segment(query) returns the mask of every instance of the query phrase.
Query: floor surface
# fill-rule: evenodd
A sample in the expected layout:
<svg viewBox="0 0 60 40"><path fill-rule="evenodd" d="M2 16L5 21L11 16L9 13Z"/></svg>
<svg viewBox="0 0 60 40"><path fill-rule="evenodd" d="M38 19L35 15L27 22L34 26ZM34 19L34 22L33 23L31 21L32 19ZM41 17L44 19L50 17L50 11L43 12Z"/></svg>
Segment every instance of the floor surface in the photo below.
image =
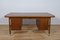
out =
<svg viewBox="0 0 60 40"><path fill-rule="evenodd" d="M22 26L22 30L21 31L19 30L15 30L13 31L12 29L12 33L13 34L9 35L9 28L6 24L5 26L1 25L0 26L0 40L60 40L60 26L51 26L51 32L50 36L47 35L49 35L47 30L43 31L37 31L37 29L36 25L34 25Z"/></svg>

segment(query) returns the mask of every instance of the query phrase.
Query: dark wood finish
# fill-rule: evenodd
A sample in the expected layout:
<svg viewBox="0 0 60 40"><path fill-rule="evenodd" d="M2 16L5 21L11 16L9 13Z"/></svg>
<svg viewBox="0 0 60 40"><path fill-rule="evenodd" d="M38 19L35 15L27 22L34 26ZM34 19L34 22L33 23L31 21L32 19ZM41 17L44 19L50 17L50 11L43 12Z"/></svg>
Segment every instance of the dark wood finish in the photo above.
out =
<svg viewBox="0 0 60 40"><path fill-rule="evenodd" d="M56 17L54 15L47 13L18 13L14 12L16 13L12 13L5 15L5 17L9 17L9 32L11 35L11 30L21 30L22 23L22 19L36 19L36 23L38 30L48 30L49 35L50 33L50 27L51 17Z"/></svg>
<svg viewBox="0 0 60 40"><path fill-rule="evenodd" d="M48 26L50 25L49 22L50 17L45 17L41 18L38 18L37 20L37 24L38 30L48 30Z"/></svg>
<svg viewBox="0 0 60 40"><path fill-rule="evenodd" d="M29 13L22 13L24 12L20 13L16 12L15 13L14 12L10 13L4 16L7 17L16 17L27 18L32 18L43 17L55 17L55 16L49 13L45 12L38 13L34 12L33 14L33 12Z"/></svg>
<svg viewBox="0 0 60 40"><path fill-rule="evenodd" d="M23 19L13 17L9 19L12 21L10 21L11 23L11 29L14 30L21 30L22 20Z"/></svg>

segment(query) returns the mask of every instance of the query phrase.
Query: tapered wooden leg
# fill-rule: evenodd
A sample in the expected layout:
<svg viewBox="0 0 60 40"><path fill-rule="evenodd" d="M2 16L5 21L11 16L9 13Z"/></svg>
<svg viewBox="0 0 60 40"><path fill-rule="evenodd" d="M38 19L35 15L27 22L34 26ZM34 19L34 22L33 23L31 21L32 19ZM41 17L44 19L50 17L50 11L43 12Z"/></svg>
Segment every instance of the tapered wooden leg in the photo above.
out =
<svg viewBox="0 0 60 40"><path fill-rule="evenodd" d="M50 25L48 28L48 36L50 36Z"/></svg>
<svg viewBox="0 0 60 40"><path fill-rule="evenodd" d="M39 24L38 26L39 23L39 20L37 18L36 20L36 24L38 28Z"/></svg>
<svg viewBox="0 0 60 40"><path fill-rule="evenodd" d="M9 26L9 33L11 36L11 28Z"/></svg>
<svg viewBox="0 0 60 40"><path fill-rule="evenodd" d="M39 19L36 19L36 24L39 31L40 29L40 23Z"/></svg>
<svg viewBox="0 0 60 40"><path fill-rule="evenodd" d="M9 33L11 36L11 19L9 17Z"/></svg>
<svg viewBox="0 0 60 40"><path fill-rule="evenodd" d="M50 31L51 21L51 17L49 20L48 32L48 33L50 37Z"/></svg>

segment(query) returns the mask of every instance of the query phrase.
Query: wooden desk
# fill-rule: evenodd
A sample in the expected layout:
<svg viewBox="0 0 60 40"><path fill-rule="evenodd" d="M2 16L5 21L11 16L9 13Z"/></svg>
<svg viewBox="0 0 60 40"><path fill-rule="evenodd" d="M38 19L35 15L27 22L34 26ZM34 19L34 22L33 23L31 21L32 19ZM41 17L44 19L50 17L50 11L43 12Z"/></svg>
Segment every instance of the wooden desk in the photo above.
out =
<svg viewBox="0 0 60 40"><path fill-rule="evenodd" d="M51 14L46 12L45 14L45 12L39 13L22 13L14 12L16 13L12 12L13 13L10 13L4 16L9 18L9 32L11 35L11 30L21 30L22 28L21 29L22 23L22 19L36 19L36 23L38 30L48 30L49 35L50 33L50 29L51 17L55 17L55 16Z"/></svg>

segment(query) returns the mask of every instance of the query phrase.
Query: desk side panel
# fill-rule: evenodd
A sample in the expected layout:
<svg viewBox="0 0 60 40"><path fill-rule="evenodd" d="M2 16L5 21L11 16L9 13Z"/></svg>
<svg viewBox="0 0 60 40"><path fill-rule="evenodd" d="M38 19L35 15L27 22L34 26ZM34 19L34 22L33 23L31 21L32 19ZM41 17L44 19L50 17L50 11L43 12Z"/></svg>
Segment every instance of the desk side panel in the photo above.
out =
<svg viewBox="0 0 60 40"><path fill-rule="evenodd" d="M11 17L10 20L10 26L11 30L21 30L22 20L22 19L14 17Z"/></svg>

